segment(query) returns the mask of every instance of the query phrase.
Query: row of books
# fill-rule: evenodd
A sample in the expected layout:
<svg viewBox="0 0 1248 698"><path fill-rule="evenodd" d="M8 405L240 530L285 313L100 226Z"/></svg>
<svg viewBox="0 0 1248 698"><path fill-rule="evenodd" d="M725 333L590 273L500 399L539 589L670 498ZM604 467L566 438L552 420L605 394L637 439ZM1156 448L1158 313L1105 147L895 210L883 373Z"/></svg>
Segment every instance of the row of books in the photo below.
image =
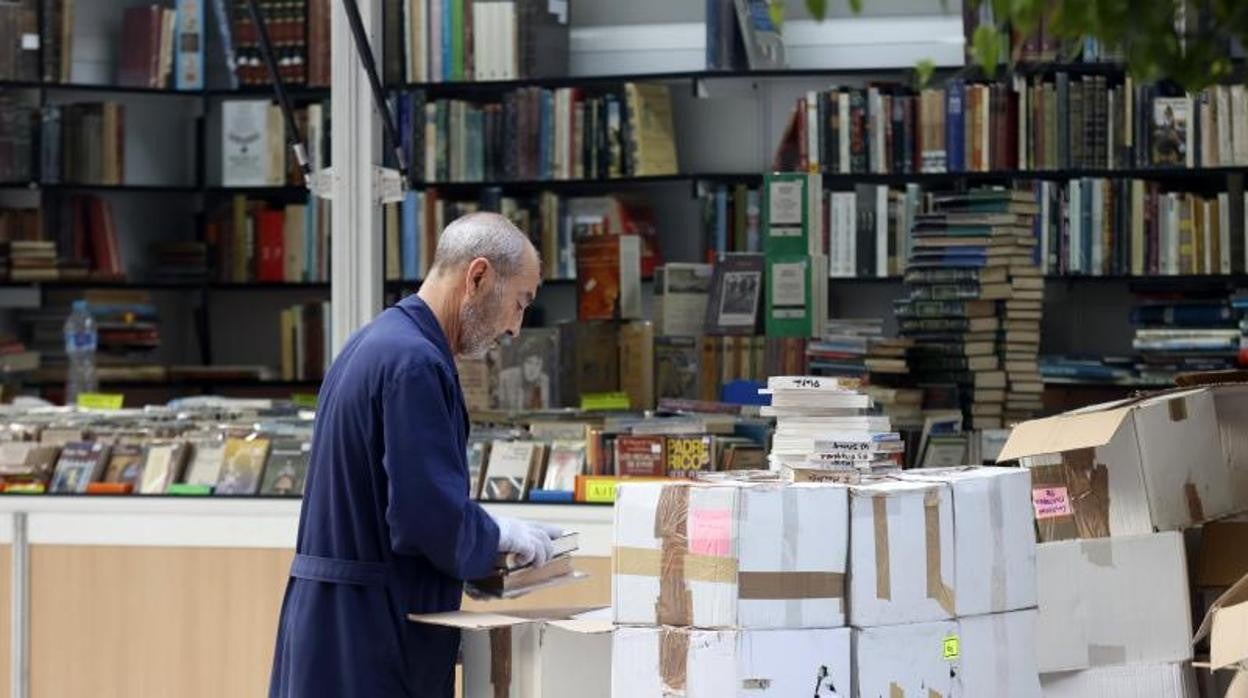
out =
<svg viewBox="0 0 1248 698"><path fill-rule="evenodd" d="M265 22L280 76L285 84L329 85L331 74L330 54L331 6L329 0L258 0L258 9ZM266 85L273 81L262 57L258 28L253 24L247 0L213 0L213 9L227 65L232 69L232 85Z"/></svg>
<svg viewBox="0 0 1248 698"><path fill-rule="evenodd" d="M291 416L267 421L258 428L241 422L214 423L192 409L190 418L151 408L140 412L75 412L62 409L35 411L6 410L4 441L0 443L0 481L6 491L76 494L140 494L301 495L308 466L311 423Z"/></svg>
<svg viewBox="0 0 1248 698"><path fill-rule="evenodd" d="M268 100L225 100L221 106L222 131L221 156L222 185L227 186L252 187L298 185L303 184L303 174L292 150L288 147L285 121L279 106ZM307 150L308 163L313 173L330 166L330 109L326 102L313 102L309 104L294 107L294 118Z"/></svg>
<svg viewBox="0 0 1248 698"><path fill-rule="evenodd" d="M40 112L39 137L38 181L51 184L64 183L107 185L121 185L125 180L125 106L118 102L96 102L62 105L45 105ZM32 171L29 178L33 181L37 178Z"/></svg>
<svg viewBox="0 0 1248 698"><path fill-rule="evenodd" d="M836 278L874 277L879 278L897 277L902 274L911 246L911 228L915 217L924 211L927 205L926 198L917 184L908 184L901 191L884 185L858 184L852 192L826 192L822 230L829 256L829 276Z"/></svg>
<svg viewBox="0 0 1248 698"><path fill-rule="evenodd" d="M387 83L513 80L529 78L566 76L568 72L569 22L567 6L534 0L386 0L383 4L384 78Z"/></svg>
<svg viewBox="0 0 1248 698"><path fill-rule="evenodd" d="M309 196L306 203L278 206L239 194L210 214L205 225L205 240L214 263L216 280L233 283L262 282L323 282L329 280L330 235L331 219L328 201Z"/></svg>
<svg viewBox="0 0 1248 698"><path fill-rule="evenodd" d="M500 101L484 102L449 99L428 101L421 90L396 95L399 126L404 150L419 182L476 182L483 181L597 179L677 174L670 90L663 84L625 83L620 87L589 95L580 88L523 88L507 92Z"/></svg>
<svg viewBox="0 0 1248 698"><path fill-rule="evenodd" d="M1046 273L1078 275L1185 275L1242 273L1248 266L1245 256L1245 232L1248 228L1248 196L1241 188L1207 198L1196 194L1163 191L1157 183L1140 180L1115 180L1099 178L1080 178L1064 183L1043 181L1035 185L1040 209L1039 224Z"/></svg>
<svg viewBox="0 0 1248 698"><path fill-rule="evenodd" d="M279 318L281 357L280 374L283 381L319 381L328 369L332 358L331 344L332 340L330 302L324 301L299 304L282 310Z"/></svg>
<svg viewBox="0 0 1248 698"><path fill-rule="evenodd" d="M607 236L630 235L640 237L640 259L636 271L638 278L652 276L656 265L660 262L654 211L646 199L625 196L581 197L563 198L551 192L542 192L532 197L503 196L500 188L491 187L482 192L478 199L470 201L448 199L437 189L408 191L404 202L384 205L385 255L385 273L387 280L414 281L425 277L433 259L438 234L450 222L461 216L480 211L492 211L502 214L529 236L543 259L543 279L577 279L578 258L577 247L583 240ZM621 282L617 280L611 285L618 288Z"/></svg>
<svg viewBox="0 0 1248 698"><path fill-rule="evenodd" d="M716 471L758 469L765 465L763 445L758 439L770 431L763 420L707 415L678 414L646 418L635 414L586 419L534 420L523 430L483 427L468 444L468 459L474 496L487 501L585 501L585 477L635 478L688 478Z"/></svg>
<svg viewBox="0 0 1248 698"><path fill-rule="evenodd" d="M772 169L845 173L984 172L990 171L1238 166L1248 164L1248 96L1244 85L1215 86L1196 94L1170 94L1158 86L1136 84L1129 75L1113 86L1104 75L1074 76L1059 71L1052 78L1015 76L1008 81L980 83L954 79L943 88L927 88L916 93L904 84L874 83L864 88L845 87L809 93L798 99L773 161Z"/></svg>
<svg viewBox="0 0 1248 698"><path fill-rule="evenodd" d="M761 223L761 191L743 184L731 185L718 184L699 193L702 216L702 225L708 262L713 263L727 253L740 252L762 252Z"/></svg>

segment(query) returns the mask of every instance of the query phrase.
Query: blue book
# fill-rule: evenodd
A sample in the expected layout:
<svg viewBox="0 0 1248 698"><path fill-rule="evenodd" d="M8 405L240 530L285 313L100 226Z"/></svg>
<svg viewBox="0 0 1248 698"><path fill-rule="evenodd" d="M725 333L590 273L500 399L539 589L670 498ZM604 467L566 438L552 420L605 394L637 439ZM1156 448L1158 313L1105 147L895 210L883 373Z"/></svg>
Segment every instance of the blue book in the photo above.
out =
<svg viewBox="0 0 1248 698"><path fill-rule="evenodd" d="M203 0L177 0L176 6L174 46L176 50L174 70L175 74L175 87L179 90L198 90L204 88L204 23Z"/></svg>
<svg viewBox="0 0 1248 698"><path fill-rule="evenodd" d="M452 38L453 28L453 10L454 0L441 0L442 6L442 27L441 44L442 66L442 81L454 81L453 46Z"/></svg>
<svg viewBox="0 0 1248 698"><path fill-rule="evenodd" d="M400 244L401 278L408 281L417 279L419 275L419 247L420 201L421 193L416 191L408 191L402 204L401 211L401 235Z"/></svg>
<svg viewBox="0 0 1248 698"><path fill-rule="evenodd" d="M570 491L557 490L532 489L529 493L529 501L538 502L574 502L574 493Z"/></svg>
<svg viewBox="0 0 1248 698"><path fill-rule="evenodd" d="M727 202L727 189L723 186L718 186L715 191L715 243L718 254L717 259L727 252L727 231L728 225Z"/></svg>
<svg viewBox="0 0 1248 698"><path fill-rule="evenodd" d="M953 80L948 83L946 94L946 149L947 171L952 172L959 172L965 170L965 124L964 120L965 90L964 82L960 80Z"/></svg>

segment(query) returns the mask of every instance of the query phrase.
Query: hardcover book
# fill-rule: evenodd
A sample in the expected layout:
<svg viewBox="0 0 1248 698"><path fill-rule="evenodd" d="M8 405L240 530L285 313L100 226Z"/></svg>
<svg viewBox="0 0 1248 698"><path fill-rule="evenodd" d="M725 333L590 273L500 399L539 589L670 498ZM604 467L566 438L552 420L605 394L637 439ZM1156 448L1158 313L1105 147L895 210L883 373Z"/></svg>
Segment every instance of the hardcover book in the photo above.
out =
<svg viewBox="0 0 1248 698"><path fill-rule="evenodd" d="M577 240L576 247L578 306L578 319L583 321L638 318L642 315L640 286L641 238L635 235L591 235Z"/></svg>
<svg viewBox="0 0 1248 698"><path fill-rule="evenodd" d="M104 477L104 482L128 485L132 488L137 489L142 476L143 462L143 446L133 443L119 443L113 446Z"/></svg>
<svg viewBox="0 0 1248 698"><path fill-rule="evenodd" d="M713 456L712 451L713 437L706 435L697 436L668 436L666 445L667 473L669 477L691 478L700 472L710 471L713 467Z"/></svg>
<svg viewBox="0 0 1248 698"><path fill-rule="evenodd" d="M525 328L519 335L503 342L499 348L499 368L496 379L497 398L494 402L499 410L529 410L548 409L562 404L559 392L558 372L561 365L559 356L560 340L558 328Z"/></svg>
<svg viewBox="0 0 1248 698"><path fill-rule="evenodd" d="M526 499L531 485L538 460L542 453L542 444L531 441L513 441L495 440L491 446L487 468L483 476L481 499L488 501L520 501Z"/></svg>
<svg viewBox="0 0 1248 698"><path fill-rule="evenodd" d="M193 439L191 445L192 452L190 462L187 468L184 482L191 485L208 486L215 487L220 478L220 472L224 463L225 449L225 440L215 438Z"/></svg>
<svg viewBox="0 0 1248 698"><path fill-rule="evenodd" d="M270 440L266 438L254 437L243 438L233 437L226 440L224 450L224 460L219 480L214 494L239 495L248 495L257 493L270 445Z"/></svg>
<svg viewBox="0 0 1248 698"><path fill-rule="evenodd" d="M619 435L615 441L614 450L616 474L622 476L662 477L666 474L665 439L660 435Z"/></svg>
<svg viewBox="0 0 1248 698"><path fill-rule="evenodd" d="M99 479L103 474L110 450L108 445L98 442L75 441L63 446L49 490L55 493L85 493L88 484Z"/></svg>
<svg viewBox="0 0 1248 698"><path fill-rule="evenodd" d="M704 323L705 331L712 334L745 335L757 334L761 329L761 302L763 289L764 255L752 253L730 253L724 255L715 267Z"/></svg>
<svg viewBox="0 0 1248 698"><path fill-rule="evenodd" d="M273 442L267 463L265 467L263 482L260 491L262 495L279 496L302 495L308 471L311 443L302 439L278 439Z"/></svg>
<svg viewBox="0 0 1248 698"><path fill-rule="evenodd" d="M655 360L655 394L658 399L671 398L693 400L699 399L699 350L697 337L656 337L654 350Z"/></svg>
<svg viewBox="0 0 1248 698"><path fill-rule="evenodd" d="M181 476L187 453L187 446L180 442L173 443L150 443L145 451L141 480L136 489L140 494L163 494L171 483L177 482Z"/></svg>

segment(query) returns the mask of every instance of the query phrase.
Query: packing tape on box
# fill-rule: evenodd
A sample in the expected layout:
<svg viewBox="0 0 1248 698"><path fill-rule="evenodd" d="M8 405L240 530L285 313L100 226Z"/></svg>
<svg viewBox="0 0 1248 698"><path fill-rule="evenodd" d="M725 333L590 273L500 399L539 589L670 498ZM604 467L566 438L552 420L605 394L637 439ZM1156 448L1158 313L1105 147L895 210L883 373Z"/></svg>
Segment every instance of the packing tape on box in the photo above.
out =
<svg viewBox="0 0 1248 698"><path fill-rule="evenodd" d="M889 530L887 514L887 497L882 494L872 495L875 560L876 588L876 599L891 600L891 586L889 552Z"/></svg>
<svg viewBox="0 0 1248 698"><path fill-rule="evenodd" d="M738 579L737 560L728 557L688 554L684 556L683 579L689 581L724 583L731 584ZM614 574L651 577L663 577L663 551L654 549L620 546L613 550L614 566Z"/></svg>
<svg viewBox="0 0 1248 698"><path fill-rule="evenodd" d="M890 682L889 689L889 698L905 698L905 692L896 682Z"/></svg>
<svg viewBox="0 0 1248 698"><path fill-rule="evenodd" d="M786 572L795 571L797 567L797 546L800 533L798 529L799 519L797 509L798 505L796 491L792 488L784 488L781 493L782 501L781 515L782 523L781 565L780 570ZM792 628L801 627L801 620L802 602L791 596L785 596L785 619L786 627ZM739 596L741 591L739 587Z"/></svg>
<svg viewBox="0 0 1248 698"><path fill-rule="evenodd" d="M924 508L927 586L927 597L936 601L946 613L952 617L955 613L952 588L944 583L941 575L942 561L940 512L940 487L934 487L924 492Z"/></svg>
<svg viewBox="0 0 1248 698"><path fill-rule="evenodd" d="M1190 519L1192 524L1199 524L1205 521L1205 517L1203 509L1203 503L1198 490L1195 484L1191 482L1187 482L1184 486L1184 492Z"/></svg>
<svg viewBox="0 0 1248 698"><path fill-rule="evenodd" d="M1089 644L1088 649L1089 662L1093 667L1122 665L1126 663L1126 648L1122 645L1111 645Z"/></svg>
<svg viewBox="0 0 1248 698"><path fill-rule="evenodd" d="M490 653L490 681L493 688L494 698L506 698L510 695L512 664L512 626L502 626L489 629Z"/></svg>
<svg viewBox="0 0 1248 698"><path fill-rule="evenodd" d="M1186 405L1185 398L1181 397L1177 397L1168 401L1168 409L1170 421L1175 422L1181 422L1187 420L1188 412Z"/></svg>
<svg viewBox="0 0 1248 698"><path fill-rule="evenodd" d="M989 614L988 619L992 626L994 648L1000 652L1011 646L1006 620L1008 615L999 613ZM998 660L993 662L993 678L996 690L989 695L1004 696L1009 695L1009 662L1003 661L998 656Z"/></svg>
<svg viewBox="0 0 1248 698"><path fill-rule="evenodd" d="M659 624L685 626L692 625L692 597L686 579L686 564L689 553L688 527L689 487L681 485L667 485L662 488L655 514L654 534L661 542L659 579L660 583L659 596L656 606L656 617Z"/></svg>
<svg viewBox="0 0 1248 698"><path fill-rule="evenodd" d="M1007 579L1008 571L1005 563L1003 482L1005 478L995 477L987 480L989 491L988 511L992 540L990 579L990 597L991 601L990 612L996 613L1006 610L1007 598Z"/></svg>
<svg viewBox="0 0 1248 698"><path fill-rule="evenodd" d="M687 631L679 628L665 628L660 629L660 642L659 653L660 675L663 685L665 695L684 695L687 682L687 668L689 645L689 636Z"/></svg>

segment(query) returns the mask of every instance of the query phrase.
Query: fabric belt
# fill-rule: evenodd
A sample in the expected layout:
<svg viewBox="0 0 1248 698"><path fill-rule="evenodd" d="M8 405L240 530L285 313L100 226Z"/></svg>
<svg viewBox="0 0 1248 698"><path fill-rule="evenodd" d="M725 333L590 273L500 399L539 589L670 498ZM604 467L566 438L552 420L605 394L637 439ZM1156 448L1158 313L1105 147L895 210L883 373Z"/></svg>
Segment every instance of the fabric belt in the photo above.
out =
<svg viewBox="0 0 1248 698"><path fill-rule="evenodd" d="M325 582L370 586L387 586L393 578L393 564L382 562L367 562L323 557L301 554L296 554L292 563L290 575L296 578Z"/></svg>

